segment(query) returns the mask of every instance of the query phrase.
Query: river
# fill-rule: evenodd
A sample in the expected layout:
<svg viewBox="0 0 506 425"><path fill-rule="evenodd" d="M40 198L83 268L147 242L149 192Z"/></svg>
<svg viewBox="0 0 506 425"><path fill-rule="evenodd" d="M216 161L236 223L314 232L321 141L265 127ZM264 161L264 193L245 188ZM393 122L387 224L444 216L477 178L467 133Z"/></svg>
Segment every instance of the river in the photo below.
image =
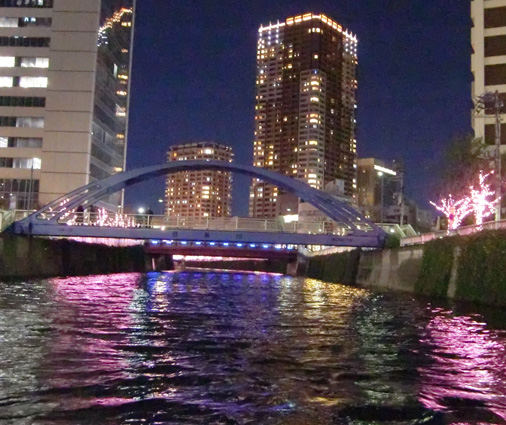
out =
<svg viewBox="0 0 506 425"><path fill-rule="evenodd" d="M203 272L177 272L61 278L0 284L0 424L72 425L93 424L362 424L506 424L506 312L418 298L404 294L381 293L313 280L266 274Z"/></svg>

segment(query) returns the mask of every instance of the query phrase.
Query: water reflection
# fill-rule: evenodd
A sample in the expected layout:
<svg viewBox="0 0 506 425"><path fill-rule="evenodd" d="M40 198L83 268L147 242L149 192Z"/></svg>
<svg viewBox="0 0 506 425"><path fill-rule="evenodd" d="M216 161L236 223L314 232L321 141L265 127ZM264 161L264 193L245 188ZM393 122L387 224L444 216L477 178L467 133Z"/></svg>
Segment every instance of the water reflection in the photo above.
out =
<svg viewBox="0 0 506 425"><path fill-rule="evenodd" d="M458 313L398 294L375 294L365 290L311 280L264 274L183 272L173 273L127 274L0 284L0 421L52 424L238 423L285 424L413 424L422 417L430 418L435 410L444 411L446 423L505 423L505 334L489 325L482 316Z"/></svg>
<svg viewBox="0 0 506 425"><path fill-rule="evenodd" d="M458 410L463 405L484 411L488 408L497 416L495 420L499 419L506 420L506 405L505 384L506 380L505 363L505 339L499 337L498 333L488 329L482 317L456 316L452 311L434 307L430 312L431 319L424 332L421 341L426 350L430 347L430 363L420 368L421 380L420 400L430 409Z"/></svg>

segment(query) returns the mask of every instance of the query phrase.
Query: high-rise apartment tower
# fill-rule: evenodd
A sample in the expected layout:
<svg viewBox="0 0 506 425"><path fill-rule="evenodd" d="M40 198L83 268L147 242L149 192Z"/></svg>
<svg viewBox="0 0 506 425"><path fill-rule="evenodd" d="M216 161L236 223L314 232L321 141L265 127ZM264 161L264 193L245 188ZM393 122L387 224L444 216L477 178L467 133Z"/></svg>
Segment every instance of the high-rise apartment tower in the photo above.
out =
<svg viewBox="0 0 506 425"><path fill-rule="evenodd" d="M135 0L0 0L0 207L29 208L45 204L74 189L90 182L123 171L126 157L127 124L134 4ZM113 209L121 203L121 194L114 194L106 200Z"/></svg>
<svg viewBox="0 0 506 425"><path fill-rule="evenodd" d="M486 93L494 93L498 91L500 99L506 104L506 0L471 0L471 14L473 25L471 33L472 52L471 64L474 80L472 86L472 95L474 100ZM473 115L473 129L477 138L481 138L488 144L492 146L495 142L495 109L492 101L485 110ZM501 129L501 145L506 144L506 107L503 107L501 115L502 120Z"/></svg>
<svg viewBox="0 0 506 425"><path fill-rule="evenodd" d="M211 170L202 170L198 171L186 171L167 175L165 195L165 214L171 217L185 217L200 218L227 217L231 215L231 201L232 177L230 172ZM176 145L170 148L167 155L168 161L202 160L216 160L232 162L234 154L231 147L211 142L201 142Z"/></svg>
<svg viewBox="0 0 506 425"><path fill-rule="evenodd" d="M308 13L259 27L258 37L255 118L254 165L302 180L322 191L329 182L344 181L344 196L353 197L356 189L356 142L355 135L357 45L357 39L340 25L323 14ZM250 191L250 215L257 217L274 217L280 214L293 213L299 206L296 198L266 183L254 178Z"/></svg>

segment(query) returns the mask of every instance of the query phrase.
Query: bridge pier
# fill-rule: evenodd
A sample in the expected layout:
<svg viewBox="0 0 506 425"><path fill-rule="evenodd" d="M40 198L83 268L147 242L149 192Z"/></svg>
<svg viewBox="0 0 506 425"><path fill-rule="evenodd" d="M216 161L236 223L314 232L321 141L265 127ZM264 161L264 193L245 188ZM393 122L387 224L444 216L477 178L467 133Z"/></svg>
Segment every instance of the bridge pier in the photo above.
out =
<svg viewBox="0 0 506 425"><path fill-rule="evenodd" d="M287 262L285 275L296 277L299 276L306 276L307 268L307 258L299 254L296 258L292 259Z"/></svg>
<svg viewBox="0 0 506 425"><path fill-rule="evenodd" d="M174 270L174 264L173 260L172 255L160 254L151 254L149 257L151 261L151 267L152 271Z"/></svg>

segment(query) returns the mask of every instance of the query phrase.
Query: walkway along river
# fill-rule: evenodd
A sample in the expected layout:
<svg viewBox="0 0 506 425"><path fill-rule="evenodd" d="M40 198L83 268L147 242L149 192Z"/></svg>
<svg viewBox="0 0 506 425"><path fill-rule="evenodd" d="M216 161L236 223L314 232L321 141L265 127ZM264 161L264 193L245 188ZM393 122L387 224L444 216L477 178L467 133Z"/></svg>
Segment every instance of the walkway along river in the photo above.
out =
<svg viewBox="0 0 506 425"><path fill-rule="evenodd" d="M391 293L385 294L304 278L293 278L269 274L175 272L171 273L123 274L0 283L0 424L9 424L233 424L479 424L506 424L506 312L490 308L466 307L418 299L410 295Z"/></svg>

